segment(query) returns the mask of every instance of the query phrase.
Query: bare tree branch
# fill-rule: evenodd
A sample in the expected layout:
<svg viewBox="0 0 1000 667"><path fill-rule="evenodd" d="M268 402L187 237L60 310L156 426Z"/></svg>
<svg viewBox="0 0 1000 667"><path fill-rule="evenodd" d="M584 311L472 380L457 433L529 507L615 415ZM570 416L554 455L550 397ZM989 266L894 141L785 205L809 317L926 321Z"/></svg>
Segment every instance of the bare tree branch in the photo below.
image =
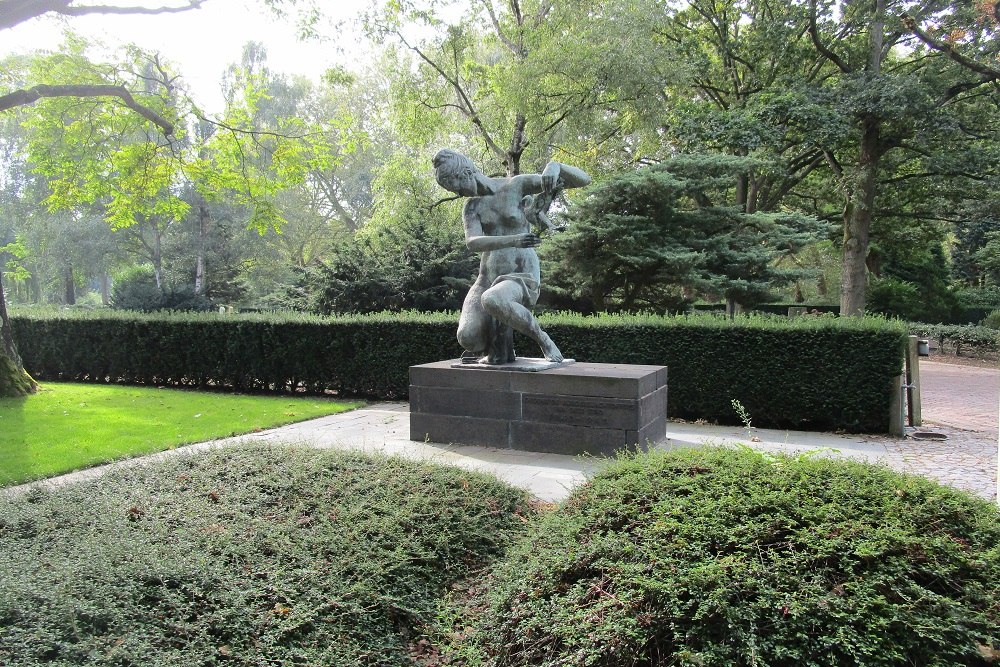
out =
<svg viewBox="0 0 1000 667"><path fill-rule="evenodd" d="M456 200L461 198L463 195L454 195L456 196L441 199L436 202L427 209L428 213L438 206L447 202Z"/></svg>
<svg viewBox="0 0 1000 667"><path fill-rule="evenodd" d="M146 15L183 12L198 8L207 0L189 0L183 5L150 7L136 6L92 5L75 5L73 0L0 0L0 30L8 29L30 19L50 12L70 16L77 16L89 14L141 14Z"/></svg>
<svg viewBox="0 0 1000 667"><path fill-rule="evenodd" d="M77 85L73 84L61 85L46 85L42 84L26 89L19 90L0 96L0 111L31 104L44 97L116 97L122 100L126 106L161 128L165 135L172 135L174 131L173 124L168 121L154 111L136 101L132 94L124 86L112 85Z"/></svg>
<svg viewBox="0 0 1000 667"><path fill-rule="evenodd" d="M923 30L912 17L903 13L899 18L907 28L922 42L929 47L944 54L964 67L973 71L983 76L983 83L994 80L1000 79L1000 70L974 60L962 54L955 49L953 45L935 38Z"/></svg>
<svg viewBox="0 0 1000 667"><path fill-rule="evenodd" d="M809 33L816 48L824 57L833 63L844 73L850 73L852 70L839 56L822 43L818 33L816 0L812 0L810 3Z"/></svg>
<svg viewBox="0 0 1000 667"><path fill-rule="evenodd" d="M409 43L398 31L397 37L405 47L414 52L421 59L436 71L453 89L460 103L460 107L463 113L475 126L491 151L503 161L506 157L506 153L495 141L480 117L475 106L458 79L449 75L439 64L424 53L422 49Z"/></svg>
<svg viewBox="0 0 1000 667"><path fill-rule="evenodd" d="M482 4L486 9L494 28L494 32L501 41L514 54L522 57L525 55L523 46L515 42L506 35L502 29L496 13L490 0L483 0Z"/></svg>

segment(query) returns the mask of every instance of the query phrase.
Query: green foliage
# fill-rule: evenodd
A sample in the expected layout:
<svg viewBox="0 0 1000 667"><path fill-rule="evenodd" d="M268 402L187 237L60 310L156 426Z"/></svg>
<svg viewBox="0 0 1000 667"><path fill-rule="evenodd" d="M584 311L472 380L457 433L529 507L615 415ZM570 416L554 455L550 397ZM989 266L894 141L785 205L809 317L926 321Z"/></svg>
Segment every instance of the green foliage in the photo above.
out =
<svg viewBox="0 0 1000 667"><path fill-rule="evenodd" d="M962 305L968 308L996 308L1000 307L1000 286L987 286L983 287L968 287L962 288L957 291L957 295Z"/></svg>
<svg viewBox="0 0 1000 667"><path fill-rule="evenodd" d="M986 243L973 255L984 273L993 285L1000 285L1000 231L994 231L986 234Z"/></svg>
<svg viewBox="0 0 1000 667"><path fill-rule="evenodd" d="M111 304L114 309L150 312L165 310L180 311L204 311L212 309L213 303L204 296L196 295L190 286L162 289L156 286L152 267L145 265L139 265L121 273L116 278L111 297Z"/></svg>
<svg viewBox="0 0 1000 667"><path fill-rule="evenodd" d="M320 267L308 273L296 305L312 312L322 314L412 310L429 311L458 310L476 273L479 258L466 248L461 230L457 225L429 225L424 217L418 214L398 219L394 224L376 227L341 243L335 247Z"/></svg>
<svg viewBox="0 0 1000 667"><path fill-rule="evenodd" d="M886 316L911 319L917 321L923 320L918 315L921 311L923 304L920 293L919 288L911 283L891 277L871 279L866 291L867 309L872 313L878 313Z"/></svg>
<svg viewBox="0 0 1000 667"><path fill-rule="evenodd" d="M938 322L947 323L959 316L961 308L959 297L949 287L950 275L940 242L933 242L926 247L901 246L886 250L876 244L872 246L868 261L879 263L883 276L871 279L867 291L867 307L869 312L912 321Z"/></svg>
<svg viewBox="0 0 1000 667"><path fill-rule="evenodd" d="M882 467L816 457L791 458L760 453L747 448L706 448L623 458L609 466L541 521L502 561L470 609L480 609L469 638L455 650L472 664L493 667L630 667L636 665L770 665L777 667L836 665L986 665L979 648L1000 646L1000 515L992 504L921 478L900 475Z"/></svg>
<svg viewBox="0 0 1000 667"><path fill-rule="evenodd" d="M985 317L981 323L981 326L996 330L1000 330L1000 310L995 310Z"/></svg>
<svg viewBox="0 0 1000 667"><path fill-rule="evenodd" d="M732 189L741 173L766 172L774 167L759 160L712 154L677 156L661 164L602 181L588 189L584 198L568 212L568 231L554 238L544 257L552 264L555 284L581 293L590 300L592 310L676 309L685 302L679 295L704 294L723 296L727 301L747 307L765 300L771 290L812 274L808 270L778 266L776 260L793 254L829 234L831 226L808 216L786 212L749 212L738 204Z"/></svg>
<svg viewBox="0 0 1000 667"><path fill-rule="evenodd" d="M937 340L943 353L950 353L960 356L964 353L981 354L986 352L991 353L1000 352L1000 333L995 329L988 326L966 325L933 325L922 323L909 323L908 326L912 334Z"/></svg>
<svg viewBox="0 0 1000 667"><path fill-rule="evenodd" d="M0 661L6 665L217 665L235 662L251 665L408 665L408 647L433 619L438 599L450 585L493 559L523 528L523 521L532 514L524 495L490 476L431 464L285 446L249 446L175 457L155 464L136 466L52 491L34 491L0 503Z"/></svg>
<svg viewBox="0 0 1000 667"><path fill-rule="evenodd" d="M329 391L384 398L407 395L409 366L457 357L462 353L455 339L457 316L451 313L387 313L326 318L294 314L224 316L215 314L47 313L29 310L14 314L18 345L27 368L40 379L52 378L280 391ZM541 323L568 357L590 362L668 365L669 369L669 415L675 417L736 423L730 399L739 399L758 425L804 429L885 432L893 380L901 371L907 331L901 323L877 319L741 317L734 320L712 316L664 317L648 315L585 317L567 314L542 315ZM514 343L522 351L532 349L525 340Z"/></svg>

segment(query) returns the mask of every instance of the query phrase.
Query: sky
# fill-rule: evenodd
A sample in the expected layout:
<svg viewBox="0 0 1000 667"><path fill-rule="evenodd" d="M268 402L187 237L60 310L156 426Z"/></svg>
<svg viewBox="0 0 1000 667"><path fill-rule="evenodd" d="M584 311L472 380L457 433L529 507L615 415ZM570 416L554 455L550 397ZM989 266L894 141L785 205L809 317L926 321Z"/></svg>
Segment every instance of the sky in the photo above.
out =
<svg viewBox="0 0 1000 667"><path fill-rule="evenodd" d="M239 61L243 45L248 41L264 42L268 52L268 64L272 71L303 75L316 79L332 65L350 66L358 59L361 48L356 38L357 31L346 31L341 35L329 35L322 41L314 39L302 41L297 38L294 16L278 18L260 3L243 0L208 0L201 8L174 14L148 15L88 15L76 17L60 17L50 14L0 32L0 56L41 50L58 51L64 30L69 28L91 40L97 40L111 47L132 42L146 49L157 50L167 59L176 63L196 102L210 113L222 112L222 98L219 82L228 65ZM367 0L336 0L323 9L333 20L353 17L368 4ZM114 3L127 5L162 4L131 1Z"/></svg>

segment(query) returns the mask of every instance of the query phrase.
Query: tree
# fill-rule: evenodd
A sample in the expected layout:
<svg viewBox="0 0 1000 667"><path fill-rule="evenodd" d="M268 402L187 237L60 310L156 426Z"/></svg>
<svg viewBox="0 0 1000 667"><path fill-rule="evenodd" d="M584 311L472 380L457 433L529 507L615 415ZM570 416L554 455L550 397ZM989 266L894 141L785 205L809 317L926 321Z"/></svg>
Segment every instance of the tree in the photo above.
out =
<svg viewBox="0 0 1000 667"><path fill-rule="evenodd" d="M956 49L923 48L928 43L919 37L919 22L944 14L959 19L958 3L943 3L932 0L910 3L883 0L853 4L840 10L832 3L809 0L809 37L830 71L823 84L828 91L835 93L844 115L852 121L853 147L826 146L825 154L844 191L844 253L841 286L841 313L848 316L864 313L869 243L884 160L892 152L919 151L920 137L937 134L945 116L980 87L1000 79L998 72L972 70L955 60ZM964 25L973 48L991 43L993 26Z"/></svg>
<svg viewBox="0 0 1000 667"><path fill-rule="evenodd" d="M73 0L0 0L0 30L8 29L30 19L49 13L53 13L66 16L77 16L89 14L157 14L181 12L200 7L206 0L189 0L185 5L147 7L142 5L126 6L100 5L82 5Z"/></svg>
<svg viewBox="0 0 1000 667"><path fill-rule="evenodd" d="M122 100L127 107L158 126L165 135L172 135L174 130L173 123L154 110L138 102L127 88L102 82L86 84L62 81L57 83L45 83L19 88L10 93L0 95L0 111L23 107L43 98L72 98L109 97ZM200 6L204 0L190 0L186 6L154 7L134 6L130 7L99 5L80 6L75 4L75 0L0 0L0 30L8 29L36 16L49 12L73 15L88 13L145 13L153 14L188 10ZM24 371L13 343L6 307L6 300L0 276L0 326L4 343L0 353L0 396L34 390L34 384ZM282 0L271 0L270 4L275 7L280 4Z"/></svg>
<svg viewBox="0 0 1000 667"><path fill-rule="evenodd" d="M759 160L722 155L679 156L661 164L620 175L587 189L585 197L567 212L568 230L552 239L544 251L557 285L581 293L595 310L676 309L699 293L725 297L730 313L758 302L772 289L803 277L809 271L776 265L776 259L797 252L830 232L830 226L809 216L788 212L748 212L734 204L739 174L757 175L769 167Z"/></svg>
<svg viewBox="0 0 1000 667"><path fill-rule="evenodd" d="M487 1L472 3L459 19L442 19L436 2L385 2L364 17L368 35L382 42L393 40L414 57L416 67L396 67L394 94L405 114L403 132L422 133L428 140L448 134L449 145L464 134L469 145L453 146L476 156L486 171L498 171L509 176L521 173L523 163L542 165L564 144L569 143L581 118L602 120L607 126L624 99L636 97L634 87L642 86L656 59L639 48L623 53L621 44L640 32L642 10L623 9L618 2L570 3L513 0L506 2Z"/></svg>
<svg viewBox="0 0 1000 667"><path fill-rule="evenodd" d="M178 91L175 72L157 56L129 46L118 63L95 63L86 57L86 44L72 37L63 53L18 59L18 74L30 83L62 78L84 82L114 79L131 90L141 90L142 105L169 119L175 131L169 137L144 117L108 98L51 97L38 102L25 117L28 165L45 178L50 191L44 205L54 210L98 211L113 229L134 229L136 241L154 265L158 283L162 286L163 240L169 226L186 218L193 207L200 217L206 214L205 202L226 198L248 210L246 224L260 231L281 226L283 220L276 206L277 195L291 184L303 183L309 169L329 163L326 132L295 117L277 119L276 123L259 127L254 125L256 105L266 97L259 81L251 77L238 92L225 117L213 125L221 131L199 136L187 127L196 110ZM191 203L183 198L185 183L201 198Z"/></svg>

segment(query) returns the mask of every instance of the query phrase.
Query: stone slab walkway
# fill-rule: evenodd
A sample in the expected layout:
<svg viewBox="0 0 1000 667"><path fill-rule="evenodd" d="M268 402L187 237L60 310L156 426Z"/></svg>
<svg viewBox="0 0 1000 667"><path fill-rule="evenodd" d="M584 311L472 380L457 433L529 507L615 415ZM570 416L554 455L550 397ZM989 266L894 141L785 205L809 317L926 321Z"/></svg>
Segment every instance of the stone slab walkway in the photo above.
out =
<svg viewBox="0 0 1000 667"><path fill-rule="evenodd" d="M921 364L924 426L918 430L945 436L943 441L791 431L754 428L750 434L743 428L676 422L667 423L666 439L658 447L744 443L763 451L798 453L818 450L821 456L842 456L875 463L882 462L904 472L921 474L990 499L997 498L997 411L1000 400L1000 371L926 362ZM601 459L447 444L409 441L409 411L407 403L377 403L356 411L316 419L245 436L197 444L143 458L90 469L36 483L0 490L1 495L17 494L35 485L51 487L99 476L110 470L210 448L249 442L300 443L323 448L346 448L433 461L492 473L546 501L558 501L602 466Z"/></svg>

